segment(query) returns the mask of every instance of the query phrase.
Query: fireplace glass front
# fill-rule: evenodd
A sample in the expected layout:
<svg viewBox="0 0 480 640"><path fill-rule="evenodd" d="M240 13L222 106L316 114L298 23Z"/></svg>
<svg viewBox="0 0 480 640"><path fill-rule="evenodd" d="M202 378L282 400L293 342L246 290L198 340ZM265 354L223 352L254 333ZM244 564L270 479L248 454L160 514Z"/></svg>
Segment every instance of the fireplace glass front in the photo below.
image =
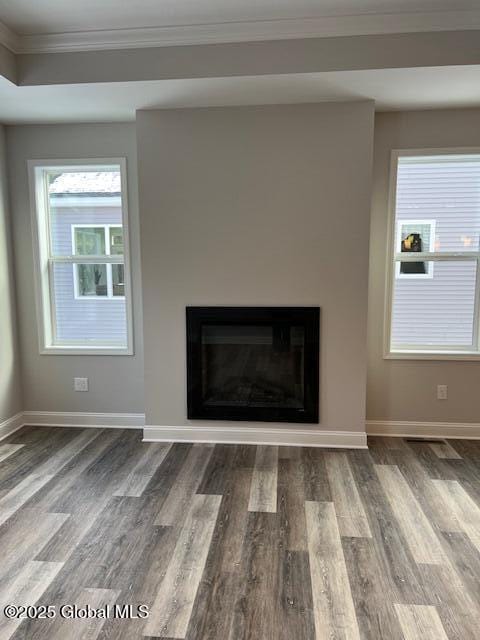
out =
<svg viewBox="0 0 480 640"><path fill-rule="evenodd" d="M318 422L318 380L319 308L288 308L188 307L187 312L188 391L188 418L208 418L230 420Z"/></svg>

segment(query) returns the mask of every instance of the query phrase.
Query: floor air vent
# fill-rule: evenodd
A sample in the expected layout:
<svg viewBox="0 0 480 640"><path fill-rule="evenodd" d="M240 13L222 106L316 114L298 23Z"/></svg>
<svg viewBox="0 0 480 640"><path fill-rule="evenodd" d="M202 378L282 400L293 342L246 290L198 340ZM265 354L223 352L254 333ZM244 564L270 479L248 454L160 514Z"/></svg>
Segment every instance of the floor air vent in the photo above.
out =
<svg viewBox="0 0 480 640"><path fill-rule="evenodd" d="M429 444L446 444L445 440L443 439L427 438L405 438L406 442L420 443Z"/></svg>

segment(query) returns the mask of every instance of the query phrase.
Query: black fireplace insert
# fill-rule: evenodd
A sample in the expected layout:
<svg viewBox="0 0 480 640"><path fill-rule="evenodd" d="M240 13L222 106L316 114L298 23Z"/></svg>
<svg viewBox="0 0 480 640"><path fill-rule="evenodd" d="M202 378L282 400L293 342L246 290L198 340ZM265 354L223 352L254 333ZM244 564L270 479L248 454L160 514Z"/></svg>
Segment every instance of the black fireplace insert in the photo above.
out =
<svg viewBox="0 0 480 640"><path fill-rule="evenodd" d="M316 307L186 307L187 341L187 391L188 419L209 419L317 423L319 418L319 341L320 309Z"/></svg>

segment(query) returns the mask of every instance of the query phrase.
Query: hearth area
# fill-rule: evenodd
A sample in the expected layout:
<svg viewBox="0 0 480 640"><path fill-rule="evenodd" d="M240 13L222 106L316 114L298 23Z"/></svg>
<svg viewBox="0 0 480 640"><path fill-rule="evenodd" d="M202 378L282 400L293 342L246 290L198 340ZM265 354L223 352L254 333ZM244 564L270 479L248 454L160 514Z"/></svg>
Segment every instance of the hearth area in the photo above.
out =
<svg viewBox="0 0 480 640"><path fill-rule="evenodd" d="M317 423L319 418L319 335L320 309L316 307L186 307L187 331L187 399L189 419L206 419Z"/></svg>

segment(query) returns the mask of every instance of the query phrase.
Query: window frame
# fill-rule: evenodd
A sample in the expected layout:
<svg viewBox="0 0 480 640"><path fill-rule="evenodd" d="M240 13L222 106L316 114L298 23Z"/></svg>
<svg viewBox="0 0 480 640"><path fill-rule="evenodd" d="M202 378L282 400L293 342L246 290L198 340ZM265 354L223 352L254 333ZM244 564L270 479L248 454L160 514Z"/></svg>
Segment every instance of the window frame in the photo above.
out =
<svg viewBox="0 0 480 640"><path fill-rule="evenodd" d="M125 300L125 296L113 295L113 263L100 262L99 264L106 264L107 289L107 296L95 296L79 295L78 271L76 267L80 264L85 264L83 261L72 265L74 288L74 299L79 300L113 301L120 300ZM105 232L105 256L115 255L111 253L111 247L110 243L111 237L110 232L111 228L123 229L123 226L116 223L95 224L91 223L81 223L77 224L72 224L71 228L72 248L72 255L75 255L75 230L83 228L103 228Z"/></svg>
<svg viewBox="0 0 480 640"><path fill-rule="evenodd" d="M411 220L397 220L396 229L396 236L397 240L395 250L396 254L401 253L401 244L402 240L401 235L401 227L405 224L430 226L430 246L429 253L433 252L435 239L436 225L436 220L416 219ZM434 268L434 263L432 262L430 269L427 273L421 273L409 274L401 273L400 268L401 262L397 261L395 265L395 279L419 279L424 280L433 278ZM428 262L424 260L419 260L419 262Z"/></svg>
<svg viewBox="0 0 480 640"><path fill-rule="evenodd" d="M399 254L395 250L397 173L398 173L398 162L401 157L457 155L480 155L480 147L457 147L453 148L431 148L395 149L391 151L388 193L388 218L386 251L384 323L383 332L384 337L383 352L383 359L414 360L480 360L480 250L468 252L441 252L409 254L408 261L428 261L435 257L434 261L460 260L477 260L477 276L474 307L474 321L472 346L463 348L459 347L442 349L437 346L426 348L413 346L400 349L392 349L391 342L391 334L393 303L393 295L397 269L396 265L406 258L405 254Z"/></svg>
<svg viewBox="0 0 480 640"><path fill-rule="evenodd" d="M27 160L28 171L34 266L35 301L36 305L39 351L41 355L134 355L131 273L129 227L127 176L127 160L123 157L67 159L61 158ZM122 259L111 256L82 256L81 263L124 263L125 297L115 296L120 300L125 300L127 338L126 345L98 343L94 341L88 342L82 340L63 343L55 340L55 318L53 280L53 265L50 255L50 228L48 193L44 183L45 170L59 170L64 169L82 171L91 171L93 166L108 169L119 166L121 185L121 199L124 252ZM78 255L55 257L55 263L60 264L63 258L65 263L74 265ZM101 296L94 299L100 300Z"/></svg>

